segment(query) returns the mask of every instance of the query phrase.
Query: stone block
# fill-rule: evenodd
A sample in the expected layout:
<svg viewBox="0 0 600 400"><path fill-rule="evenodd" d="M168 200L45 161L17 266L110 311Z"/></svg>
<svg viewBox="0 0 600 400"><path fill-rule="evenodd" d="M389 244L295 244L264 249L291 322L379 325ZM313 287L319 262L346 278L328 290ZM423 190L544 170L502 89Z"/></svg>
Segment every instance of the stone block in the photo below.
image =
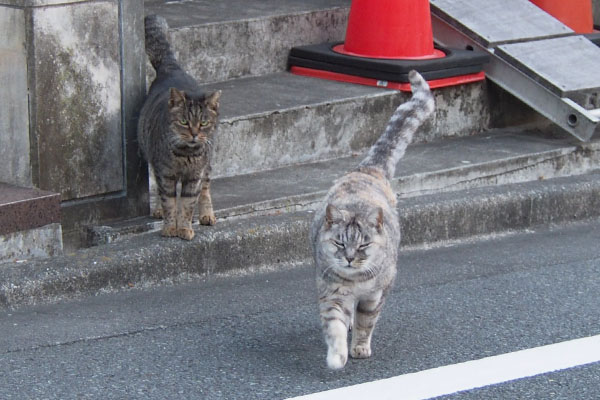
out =
<svg viewBox="0 0 600 400"><path fill-rule="evenodd" d="M62 201L62 230L68 242L79 239L81 225L105 220L135 217L148 212L147 168L138 151L136 137L137 117L145 94L144 13L144 0L0 0L0 80L3 90L0 94L0 157L7 161L8 168L0 169L0 180L26 187L33 187L59 193Z"/></svg>
<svg viewBox="0 0 600 400"><path fill-rule="evenodd" d="M256 76L286 70L289 50L294 46L343 40L347 24L349 0L315 0L299 2L292 0L285 0L264 2L237 0L228 1L226 5L215 2L180 2L166 3L161 0L146 0L146 13L155 13L165 16L170 26L170 39L175 52L183 68L201 82L221 81L244 76ZM150 66L148 70L150 81L154 76L154 71Z"/></svg>
<svg viewBox="0 0 600 400"><path fill-rule="evenodd" d="M0 169L0 181L23 186L32 186L32 182L30 162L29 117L27 88L27 61L25 45L25 13L22 9L0 7L0 85L1 89L0 94L0 157L3 165Z"/></svg>
<svg viewBox="0 0 600 400"><path fill-rule="evenodd" d="M62 231L60 221L60 194L0 183L0 262L17 259L58 255L62 252Z"/></svg>
<svg viewBox="0 0 600 400"><path fill-rule="evenodd" d="M123 190L123 141L121 129L121 98L119 24L119 5L113 1L106 1L35 8L31 9L33 24L33 60L31 73L34 77L32 91L32 104L35 109L32 129L39 147L39 188L61 192L63 201Z"/></svg>
<svg viewBox="0 0 600 400"><path fill-rule="evenodd" d="M43 226L54 223L60 222L60 199L59 194L40 190L24 188L8 184L0 183L0 235L18 231L23 231Z"/></svg>
<svg viewBox="0 0 600 400"><path fill-rule="evenodd" d="M1 262L17 262L29 259L51 257L61 255L63 251L62 240L62 231L60 223L54 223L42 227L29 230L10 233L11 234L0 235L0 270L2 267Z"/></svg>

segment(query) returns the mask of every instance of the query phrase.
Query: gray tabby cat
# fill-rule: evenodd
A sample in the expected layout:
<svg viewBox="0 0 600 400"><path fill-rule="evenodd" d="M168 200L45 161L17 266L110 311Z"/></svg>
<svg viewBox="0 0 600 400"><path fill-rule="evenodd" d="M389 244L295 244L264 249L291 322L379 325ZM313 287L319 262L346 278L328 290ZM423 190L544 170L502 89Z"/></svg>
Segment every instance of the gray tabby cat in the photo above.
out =
<svg viewBox="0 0 600 400"><path fill-rule="evenodd" d="M342 368L346 363L348 355L347 332L352 329L350 355L354 358L367 358L371 356L371 336L386 296L395 280L400 231L395 195L390 184L397 163L403 155L416 130L433 111L434 103L428 84L416 71L410 71L409 78L413 94L411 99L397 108L382 135L370 149L366 157L355 170L337 180L326 196L323 207L317 211L311 227L310 237L316 266L316 280L319 298L320 317L327 347L327 365L333 369Z"/></svg>
<svg viewBox="0 0 600 400"><path fill-rule="evenodd" d="M156 71L156 77L151 86L141 112L138 127L138 141L143 154L149 163L155 177L160 198L164 222L162 236L176 236L190 241L194 236L192 221L195 206L198 202L200 223L204 225L214 225L216 221L213 210L210 191L210 183L212 140L218 121L220 90L210 94L203 93L194 79L178 65L167 39L168 26L166 20L160 16L152 15L145 18L145 39L146 51L152 65ZM180 196L177 200L177 182L181 183Z"/></svg>

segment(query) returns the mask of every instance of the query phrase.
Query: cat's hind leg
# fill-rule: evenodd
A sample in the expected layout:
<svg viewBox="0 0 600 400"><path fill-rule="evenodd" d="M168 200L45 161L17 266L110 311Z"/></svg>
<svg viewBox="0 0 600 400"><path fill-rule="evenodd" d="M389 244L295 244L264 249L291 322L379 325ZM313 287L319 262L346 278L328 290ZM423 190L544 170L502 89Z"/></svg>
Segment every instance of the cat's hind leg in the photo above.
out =
<svg viewBox="0 0 600 400"><path fill-rule="evenodd" d="M210 167L207 167L203 172L201 183L201 187L199 199L199 220L200 224L205 225L216 225L216 218L214 214L211 197L210 188Z"/></svg>
<svg viewBox="0 0 600 400"><path fill-rule="evenodd" d="M384 299L380 291L375 298L364 300L358 302L354 316L350 354L354 358L369 358L371 355L371 341L373 330L377 321L384 303Z"/></svg>
<svg viewBox="0 0 600 400"><path fill-rule="evenodd" d="M344 367L347 361L348 355L348 350L347 339L348 329L352 315L353 302L348 299L335 297L333 298L324 298L320 299L320 317L324 335L328 350L326 359L328 367L332 369L340 369Z"/></svg>

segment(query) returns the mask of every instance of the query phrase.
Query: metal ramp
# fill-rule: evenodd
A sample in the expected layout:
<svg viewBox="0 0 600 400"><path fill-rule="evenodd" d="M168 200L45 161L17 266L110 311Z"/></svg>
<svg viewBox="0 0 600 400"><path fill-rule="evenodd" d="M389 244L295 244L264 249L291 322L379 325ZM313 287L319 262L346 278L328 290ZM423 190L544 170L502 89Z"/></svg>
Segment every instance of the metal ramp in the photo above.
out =
<svg viewBox="0 0 600 400"><path fill-rule="evenodd" d="M491 62L483 67L488 78L582 141L590 140L598 127L600 120L600 48L584 37L575 33L569 28L527 0L431 0L432 23L435 40L445 46L486 51L491 57Z"/></svg>

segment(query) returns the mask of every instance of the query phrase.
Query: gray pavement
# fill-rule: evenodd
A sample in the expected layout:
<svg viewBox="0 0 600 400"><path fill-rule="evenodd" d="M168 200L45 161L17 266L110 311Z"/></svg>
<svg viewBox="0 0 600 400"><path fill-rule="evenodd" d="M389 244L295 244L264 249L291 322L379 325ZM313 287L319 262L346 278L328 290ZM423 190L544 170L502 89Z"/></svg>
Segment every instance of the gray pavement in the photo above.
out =
<svg viewBox="0 0 600 400"><path fill-rule="evenodd" d="M351 360L342 372L328 372L324 363L325 349L318 324L312 266L308 265L268 272L210 277L192 283L107 293L52 305L31 306L0 312L0 398L15 399L41 398L216 399L279 399L384 378L435 367L593 335L600 334L600 256L596 247L600 236L599 219L560 226L551 226L509 235L496 235L483 240L458 242L428 249L404 250L399 262L399 278L374 335L374 356L368 360ZM454 395L446 398L522 398L595 399L600 396L597 380L600 373L599 363Z"/></svg>

